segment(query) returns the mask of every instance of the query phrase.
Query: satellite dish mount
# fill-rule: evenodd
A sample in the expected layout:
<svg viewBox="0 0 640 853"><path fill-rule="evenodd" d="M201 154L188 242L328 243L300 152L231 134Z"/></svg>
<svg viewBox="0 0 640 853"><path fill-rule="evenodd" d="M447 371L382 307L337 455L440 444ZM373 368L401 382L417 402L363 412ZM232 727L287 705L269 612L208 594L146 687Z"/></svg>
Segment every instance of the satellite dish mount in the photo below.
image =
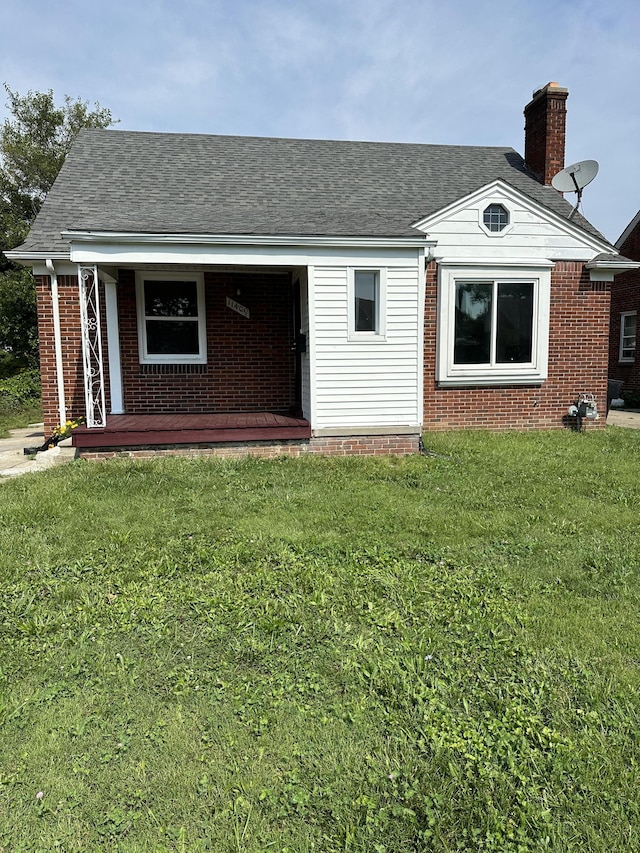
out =
<svg viewBox="0 0 640 853"><path fill-rule="evenodd" d="M556 174L551 181L552 186L560 192L577 192L577 201L573 213L577 210L581 202L583 189L598 175L599 166L596 160L584 160L566 167Z"/></svg>

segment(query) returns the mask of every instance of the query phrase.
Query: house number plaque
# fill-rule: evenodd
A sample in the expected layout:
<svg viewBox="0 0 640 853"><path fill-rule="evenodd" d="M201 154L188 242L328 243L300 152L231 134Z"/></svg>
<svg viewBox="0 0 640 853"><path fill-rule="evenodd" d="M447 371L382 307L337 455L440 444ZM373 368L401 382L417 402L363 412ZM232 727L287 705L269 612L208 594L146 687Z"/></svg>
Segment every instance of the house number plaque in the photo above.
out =
<svg viewBox="0 0 640 853"><path fill-rule="evenodd" d="M226 296L226 305L232 310L248 319L250 318L250 312L248 308L242 305L236 301Z"/></svg>

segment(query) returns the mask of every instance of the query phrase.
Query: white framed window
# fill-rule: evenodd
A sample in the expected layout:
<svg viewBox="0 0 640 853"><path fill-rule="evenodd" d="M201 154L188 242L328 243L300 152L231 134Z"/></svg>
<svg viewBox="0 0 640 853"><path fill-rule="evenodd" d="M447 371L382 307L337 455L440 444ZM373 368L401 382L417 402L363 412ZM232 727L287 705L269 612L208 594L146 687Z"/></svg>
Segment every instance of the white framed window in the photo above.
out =
<svg viewBox="0 0 640 853"><path fill-rule="evenodd" d="M506 208L501 204L494 203L489 205L483 212L483 222L486 228L492 232L499 232L504 230L509 224L509 214Z"/></svg>
<svg viewBox="0 0 640 853"><path fill-rule="evenodd" d="M512 219L512 213L509 207L502 201L491 201L480 207L478 223L481 229L487 236L494 237L502 237L509 233L513 228Z"/></svg>
<svg viewBox="0 0 640 853"><path fill-rule="evenodd" d="M206 363L206 340L204 284L202 275L197 273L179 273L137 272L136 277L136 289L139 345L139 359L141 364L160 363Z"/></svg>
<svg viewBox="0 0 640 853"><path fill-rule="evenodd" d="M542 267L509 267L445 266L440 267L438 330L437 379L441 385L459 385L539 384L547 378L550 298L550 265Z"/></svg>
<svg viewBox="0 0 640 853"><path fill-rule="evenodd" d="M620 339L619 362L633 362L635 358L637 334L637 311L630 311L628 312L622 312L620 316Z"/></svg>
<svg viewBox="0 0 640 853"><path fill-rule="evenodd" d="M386 270L379 268L353 268L349 270L348 287L349 340L384 340L386 333Z"/></svg>

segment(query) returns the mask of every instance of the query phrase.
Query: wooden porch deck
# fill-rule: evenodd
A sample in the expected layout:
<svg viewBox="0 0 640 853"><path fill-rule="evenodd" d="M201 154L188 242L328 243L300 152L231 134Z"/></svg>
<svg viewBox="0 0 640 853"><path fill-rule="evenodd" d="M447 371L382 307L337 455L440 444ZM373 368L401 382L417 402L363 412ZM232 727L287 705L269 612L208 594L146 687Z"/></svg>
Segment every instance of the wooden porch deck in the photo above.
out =
<svg viewBox="0 0 640 853"><path fill-rule="evenodd" d="M309 422L304 419L266 412L252 413L132 415L108 415L105 428L89 428L82 426L73 431L72 445L79 448L151 447L183 445L208 445L229 442L263 442L287 440L307 440L312 436Z"/></svg>

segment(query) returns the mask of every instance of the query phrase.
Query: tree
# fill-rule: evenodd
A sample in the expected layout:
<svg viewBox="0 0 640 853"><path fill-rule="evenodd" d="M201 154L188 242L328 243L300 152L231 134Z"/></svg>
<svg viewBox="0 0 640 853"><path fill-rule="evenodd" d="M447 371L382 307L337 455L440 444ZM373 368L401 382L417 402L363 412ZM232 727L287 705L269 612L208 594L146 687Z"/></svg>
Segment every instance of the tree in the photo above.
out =
<svg viewBox="0 0 640 853"><path fill-rule="evenodd" d="M56 107L52 89L45 93L29 91L24 97L13 91L5 84L11 118L6 119L0 128L0 351L11 353L18 366L37 364L37 339L35 301L35 290L30 273L12 263L4 254L23 242L79 131L83 128L106 128L114 124L111 112L96 103L91 111L88 102L65 96L63 106Z"/></svg>

